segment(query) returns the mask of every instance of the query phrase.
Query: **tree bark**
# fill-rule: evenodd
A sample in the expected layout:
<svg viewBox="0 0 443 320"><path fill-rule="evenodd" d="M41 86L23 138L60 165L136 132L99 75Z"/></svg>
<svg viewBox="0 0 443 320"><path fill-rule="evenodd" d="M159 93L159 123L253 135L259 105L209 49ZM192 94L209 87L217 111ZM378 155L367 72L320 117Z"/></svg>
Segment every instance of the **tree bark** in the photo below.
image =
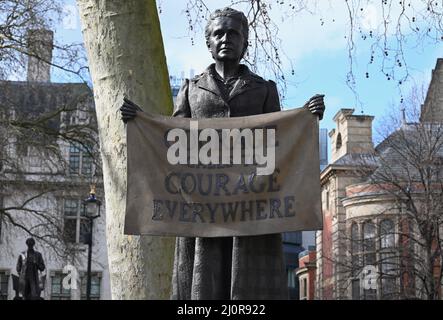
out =
<svg viewBox="0 0 443 320"><path fill-rule="evenodd" d="M77 0L82 24L82 30L92 78L100 139L103 168L106 206L107 240L112 295L112 299L166 299L170 297L171 276L173 265L174 238L127 236L123 234L126 196L126 131L118 110L122 103L124 94L146 110L155 113L172 114L172 100L162 39L155 0L127 0L123 1L103 0Z"/></svg>

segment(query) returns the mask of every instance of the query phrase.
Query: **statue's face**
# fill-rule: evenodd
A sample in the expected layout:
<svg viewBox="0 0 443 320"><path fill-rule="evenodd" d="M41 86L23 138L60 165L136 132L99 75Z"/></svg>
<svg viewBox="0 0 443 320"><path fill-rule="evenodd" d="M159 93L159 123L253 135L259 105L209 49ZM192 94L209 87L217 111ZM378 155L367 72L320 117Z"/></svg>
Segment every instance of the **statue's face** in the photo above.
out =
<svg viewBox="0 0 443 320"><path fill-rule="evenodd" d="M239 62L244 52L245 43L245 39L243 35L242 26L240 21L227 17L222 17L214 20L211 24L211 32L207 41L208 48L215 60L222 61L231 60Z"/></svg>

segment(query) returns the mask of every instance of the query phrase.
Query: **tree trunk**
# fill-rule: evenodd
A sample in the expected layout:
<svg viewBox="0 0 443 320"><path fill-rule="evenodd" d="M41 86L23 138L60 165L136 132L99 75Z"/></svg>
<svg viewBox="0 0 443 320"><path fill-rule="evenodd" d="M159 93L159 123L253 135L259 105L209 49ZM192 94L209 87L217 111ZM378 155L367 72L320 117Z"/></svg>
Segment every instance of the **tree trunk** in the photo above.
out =
<svg viewBox="0 0 443 320"><path fill-rule="evenodd" d="M162 39L155 0L127 0L123 1L103 0L77 0L82 22L82 30L92 78L99 130L103 168L107 219L107 241L112 295L112 299L168 299L170 294L174 244L174 238L127 236L123 234L126 194L126 132L118 110L122 103L124 94L147 111L170 115L172 111L172 100Z"/></svg>

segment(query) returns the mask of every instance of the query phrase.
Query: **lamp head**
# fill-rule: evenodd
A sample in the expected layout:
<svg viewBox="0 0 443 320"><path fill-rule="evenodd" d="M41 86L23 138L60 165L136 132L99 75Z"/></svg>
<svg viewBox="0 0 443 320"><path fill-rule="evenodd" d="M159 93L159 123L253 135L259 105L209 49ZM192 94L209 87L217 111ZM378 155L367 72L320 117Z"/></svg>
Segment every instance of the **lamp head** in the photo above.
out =
<svg viewBox="0 0 443 320"><path fill-rule="evenodd" d="M90 187L90 192L89 197L84 201L88 203L94 202L97 202L98 200L96 198L96 186L95 184L91 184Z"/></svg>
<svg viewBox="0 0 443 320"><path fill-rule="evenodd" d="M84 201L85 211L86 209L86 207L91 204L95 204L98 208L98 216L96 217L100 216L100 212L101 202L100 200L96 198L96 186L95 184L91 184L90 187L91 187L89 197L86 199Z"/></svg>

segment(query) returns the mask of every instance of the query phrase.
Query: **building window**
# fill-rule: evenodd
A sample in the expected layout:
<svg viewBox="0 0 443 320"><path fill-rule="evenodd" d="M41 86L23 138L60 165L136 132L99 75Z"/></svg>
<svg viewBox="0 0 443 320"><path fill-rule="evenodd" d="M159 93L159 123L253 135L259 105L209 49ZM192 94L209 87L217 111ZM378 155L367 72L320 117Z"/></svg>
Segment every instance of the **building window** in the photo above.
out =
<svg viewBox="0 0 443 320"><path fill-rule="evenodd" d="M377 298L377 291L378 290L370 288L372 289L365 289L363 290L364 296L364 300L376 300Z"/></svg>
<svg viewBox="0 0 443 320"><path fill-rule="evenodd" d="M354 222L353 222L351 226L351 254L352 272L352 276L354 277L358 277L362 269L362 257L361 242L359 232L358 224Z"/></svg>
<svg viewBox="0 0 443 320"><path fill-rule="evenodd" d="M395 246L395 233L394 222L390 219L385 219L380 222L380 262L381 284L381 291L382 299L390 299L394 298L395 293L396 289L396 276L398 272L398 268L396 256L395 252L393 249Z"/></svg>
<svg viewBox="0 0 443 320"><path fill-rule="evenodd" d="M300 300L307 300L308 298L308 290L307 285L308 287L307 278L308 277L304 276L300 278L299 277L300 296Z"/></svg>
<svg viewBox="0 0 443 320"><path fill-rule="evenodd" d="M390 219L385 219L381 221L380 226L380 248L383 249L393 248L395 245L395 235L394 224L392 220Z"/></svg>
<svg viewBox="0 0 443 320"><path fill-rule="evenodd" d="M358 224L354 222L353 222L351 226L351 251L353 255L358 253L361 251L360 246L359 240Z"/></svg>
<svg viewBox="0 0 443 320"><path fill-rule="evenodd" d="M61 272L56 272L53 274L55 275L51 277L51 300L71 300L71 291L72 290L63 288L63 283L62 285L63 280L66 275Z"/></svg>
<svg viewBox="0 0 443 320"><path fill-rule="evenodd" d="M342 140L341 133L338 133L336 143L336 148L337 150L341 148L342 144Z"/></svg>
<svg viewBox="0 0 443 320"><path fill-rule="evenodd" d="M64 208L63 212L64 216L64 238L66 242L73 243L88 243L89 235L89 221L84 215L82 201L77 199L64 199Z"/></svg>
<svg viewBox="0 0 443 320"><path fill-rule="evenodd" d="M90 299L93 300L100 300L101 284L101 273L97 272L93 273L91 273L91 284ZM86 300L87 292L87 274L85 273L81 278L81 298L82 300Z"/></svg>
<svg viewBox="0 0 443 320"><path fill-rule="evenodd" d="M0 245L2 242L2 231L4 215L2 211L0 211ZM3 208L3 198L4 197L0 196L0 209Z"/></svg>
<svg viewBox="0 0 443 320"><path fill-rule="evenodd" d="M5 271L0 271L0 300L6 300L8 299L9 279L9 272Z"/></svg>
<svg viewBox="0 0 443 320"><path fill-rule="evenodd" d="M383 300L394 299L396 296L396 283L397 285L396 277L389 274L385 274L386 271L382 270L381 285L381 297ZM382 264L382 269L386 267L386 264Z"/></svg>
<svg viewBox="0 0 443 320"><path fill-rule="evenodd" d="M376 240L375 242L376 234L376 228L373 222L368 221L363 224L363 261L364 267L371 266L376 266ZM369 288L369 289L364 288L363 290L364 300L373 300L377 298L377 293L376 289Z"/></svg>
<svg viewBox="0 0 443 320"><path fill-rule="evenodd" d="M77 144L71 143L69 149L69 174L73 174L92 175L92 163L93 163L91 155L91 147L85 148L87 147Z"/></svg>
<svg viewBox="0 0 443 320"><path fill-rule="evenodd" d="M415 257L416 257L414 248L413 235L411 238L411 233L413 233L412 221L408 217L404 217L399 220L399 237L398 239L399 247L401 247L401 251L398 251L399 259L401 261L400 266L400 293L402 298L405 299L416 296L415 275L414 271Z"/></svg>
<svg viewBox="0 0 443 320"><path fill-rule="evenodd" d="M366 266L371 265L375 265L376 261L376 251L375 253L376 247L375 249L376 244L375 240L376 234L376 229L374 223L373 223L369 221L363 224L363 238L364 260L364 265Z"/></svg>
<svg viewBox="0 0 443 320"><path fill-rule="evenodd" d="M360 274L362 270L362 256L361 243L358 224L353 222L351 226L351 261L352 267L351 265L352 287L351 286L352 293L352 300L360 300Z"/></svg>
<svg viewBox="0 0 443 320"><path fill-rule="evenodd" d="M370 300L379 298L384 299L392 299L398 296L399 292L398 286L400 270L398 252L395 239L395 222L391 219L382 219L378 225L369 220L362 223L361 234L359 231L359 226L356 222L352 222L350 230L350 236L351 242L350 246L351 260L351 273L352 299L361 299ZM364 268L373 266L371 273L375 271L377 275L376 280L376 287L366 288L362 286L363 274Z"/></svg>
<svg viewBox="0 0 443 320"><path fill-rule="evenodd" d="M360 300L360 279L353 279L352 282L352 299L355 300Z"/></svg>
<svg viewBox="0 0 443 320"><path fill-rule="evenodd" d="M326 209L329 210L329 205L330 197L329 190L327 190L325 194L325 201Z"/></svg>

